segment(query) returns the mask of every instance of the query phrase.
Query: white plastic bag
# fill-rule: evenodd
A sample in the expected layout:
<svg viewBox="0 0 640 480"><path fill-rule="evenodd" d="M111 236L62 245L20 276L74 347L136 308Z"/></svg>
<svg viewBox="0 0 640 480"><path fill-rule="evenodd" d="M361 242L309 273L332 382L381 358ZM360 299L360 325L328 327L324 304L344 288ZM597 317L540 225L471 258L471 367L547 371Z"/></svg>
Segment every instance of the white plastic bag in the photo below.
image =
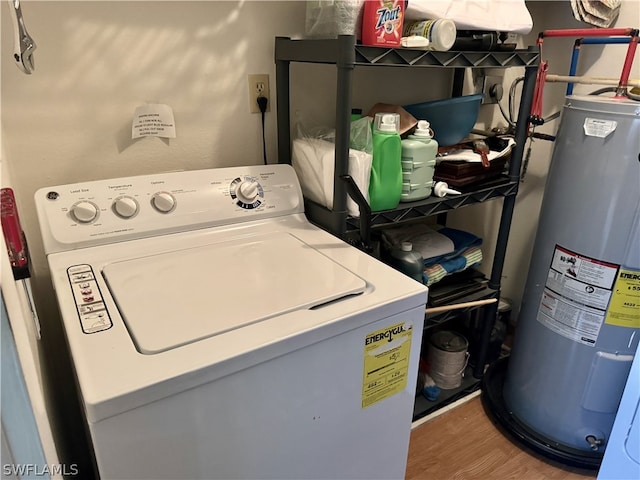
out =
<svg viewBox="0 0 640 480"><path fill-rule="evenodd" d="M331 209L333 208L333 190L335 170L335 145L333 141L336 133L332 130L325 129L305 130L299 126L297 138L293 141L292 156L292 165L298 176L303 193L307 198ZM353 141L355 136L362 145L364 151L356 150L350 147L349 154L348 173L353 179L368 203L369 197L368 193L372 160L372 142L370 135L369 119L366 117L351 124L351 136ZM351 198L347 196L347 212L354 217L359 217L359 207Z"/></svg>
<svg viewBox="0 0 640 480"><path fill-rule="evenodd" d="M362 16L362 11L364 4L364 0L307 0L306 5L305 36L312 38L334 38L338 35L359 35L361 26Z"/></svg>

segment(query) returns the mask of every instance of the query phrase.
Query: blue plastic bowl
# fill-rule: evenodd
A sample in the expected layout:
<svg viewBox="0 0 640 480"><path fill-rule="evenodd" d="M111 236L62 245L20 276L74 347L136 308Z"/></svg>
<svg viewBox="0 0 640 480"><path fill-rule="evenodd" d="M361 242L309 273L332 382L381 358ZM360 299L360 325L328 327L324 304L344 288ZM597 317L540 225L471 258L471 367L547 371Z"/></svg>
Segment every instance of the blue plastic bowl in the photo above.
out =
<svg viewBox="0 0 640 480"><path fill-rule="evenodd" d="M434 137L440 146L447 146L457 144L467 136L473 127L477 119L483 94L473 94L464 96L413 104L402 107L418 120L428 120L434 132Z"/></svg>

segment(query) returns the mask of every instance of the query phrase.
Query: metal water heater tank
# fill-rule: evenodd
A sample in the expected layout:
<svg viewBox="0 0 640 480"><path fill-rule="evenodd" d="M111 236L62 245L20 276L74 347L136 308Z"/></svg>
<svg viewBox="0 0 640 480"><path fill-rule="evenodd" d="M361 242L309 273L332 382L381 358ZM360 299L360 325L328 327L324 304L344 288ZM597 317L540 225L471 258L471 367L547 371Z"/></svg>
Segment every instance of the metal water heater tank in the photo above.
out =
<svg viewBox="0 0 640 480"><path fill-rule="evenodd" d="M566 100L545 189L538 228L510 359L503 366L503 372L488 372L484 387L489 406L503 424L522 441L541 453L568 464L595 469L601 461L640 336L640 102L618 98L568 96Z"/></svg>

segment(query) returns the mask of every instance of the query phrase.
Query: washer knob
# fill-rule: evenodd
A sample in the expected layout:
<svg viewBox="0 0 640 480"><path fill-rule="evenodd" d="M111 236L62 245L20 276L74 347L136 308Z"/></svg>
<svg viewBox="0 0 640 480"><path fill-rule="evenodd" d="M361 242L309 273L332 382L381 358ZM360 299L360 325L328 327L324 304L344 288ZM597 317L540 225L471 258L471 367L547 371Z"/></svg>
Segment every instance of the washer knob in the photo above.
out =
<svg viewBox="0 0 640 480"><path fill-rule="evenodd" d="M240 200L246 203L251 203L257 198L259 191L258 189L259 185L257 182L251 181L242 181L238 186L236 190L236 194Z"/></svg>
<svg viewBox="0 0 640 480"><path fill-rule="evenodd" d="M130 197L118 197L113 203L113 208L116 214L121 217L126 219L135 216L138 211L138 204L136 200Z"/></svg>
<svg viewBox="0 0 640 480"><path fill-rule="evenodd" d="M154 194L151 200L152 206L158 211L162 213L168 213L172 211L176 205L176 201L174 196L167 192L159 192Z"/></svg>
<svg viewBox="0 0 640 480"><path fill-rule="evenodd" d="M98 207L91 202L87 201L79 201L71 207L71 214L75 220L81 223L89 223L96 219L98 215Z"/></svg>

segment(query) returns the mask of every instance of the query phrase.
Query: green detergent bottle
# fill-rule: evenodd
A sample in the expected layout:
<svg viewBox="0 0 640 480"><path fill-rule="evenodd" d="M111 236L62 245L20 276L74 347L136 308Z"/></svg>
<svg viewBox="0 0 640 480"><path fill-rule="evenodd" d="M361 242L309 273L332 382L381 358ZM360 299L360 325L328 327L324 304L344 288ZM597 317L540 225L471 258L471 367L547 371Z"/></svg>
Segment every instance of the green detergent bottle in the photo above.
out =
<svg viewBox="0 0 640 480"><path fill-rule="evenodd" d="M397 207L401 197L403 184L401 157L402 147L399 133L400 115L393 113L377 113L374 120L373 133L373 156L369 190L370 206L372 211L377 211L393 209Z"/></svg>

